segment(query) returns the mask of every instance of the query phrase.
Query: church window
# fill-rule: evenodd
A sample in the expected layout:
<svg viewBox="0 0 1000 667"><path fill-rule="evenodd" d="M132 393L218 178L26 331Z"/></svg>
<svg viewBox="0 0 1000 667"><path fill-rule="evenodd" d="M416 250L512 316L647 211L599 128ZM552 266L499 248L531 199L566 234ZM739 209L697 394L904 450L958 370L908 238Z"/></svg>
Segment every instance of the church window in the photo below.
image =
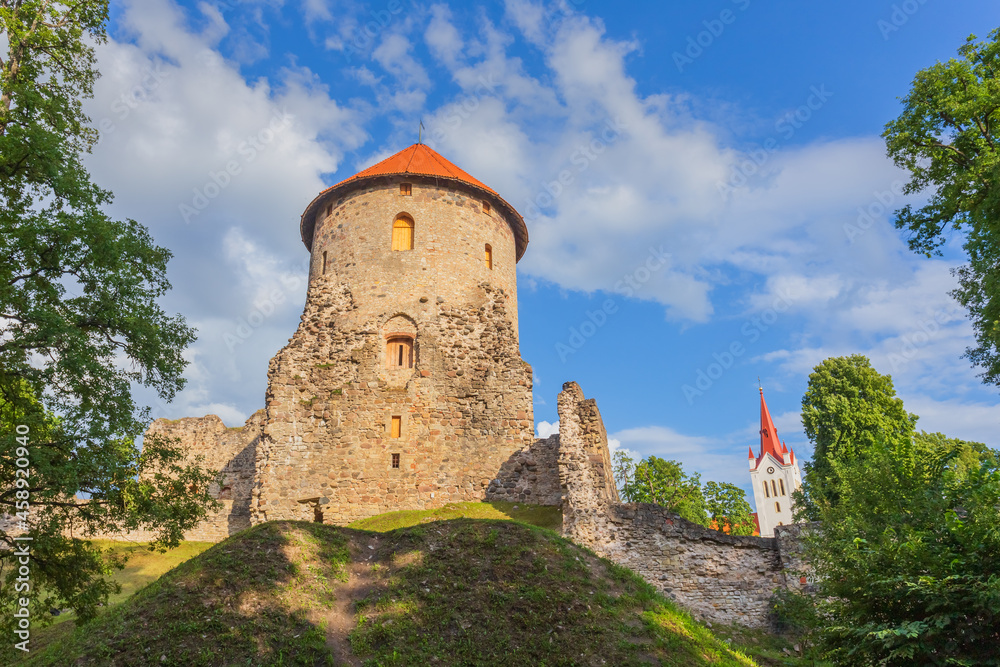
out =
<svg viewBox="0 0 1000 667"><path fill-rule="evenodd" d="M777 498L778 494L776 483L774 480L771 480L770 483L773 494Z"/></svg>
<svg viewBox="0 0 1000 667"><path fill-rule="evenodd" d="M413 368L413 339L405 336L398 336L389 339L387 343L387 356L388 368L393 369L409 369Z"/></svg>
<svg viewBox="0 0 1000 667"><path fill-rule="evenodd" d="M401 416L392 416L391 421L390 434L391 438L401 438Z"/></svg>
<svg viewBox="0 0 1000 667"><path fill-rule="evenodd" d="M323 251L322 270L322 274L324 274L325 275L327 267L327 251Z"/></svg>
<svg viewBox="0 0 1000 667"><path fill-rule="evenodd" d="M491 244L485 244L485 262L488 269L492 271L493 265L493 253Z"/></svg>
<svg viewBox="0 0 1000 667"><path fill-rule="evenodd" d="M482 202L483 212L489 214L491 210L490 204L486 201L485 200Z"/></svg>
<svg viewBox="0 0 1000 667"><path fill-rule="evenodd" d="M392 468L396 469L400 469L400 454L394 452L391 456L391 464Z"/></svg>
<svg viewBox="0 0 1000 667"><path fill-rule="evenodd" d="M412 195L412 185L409 183L400 183L400 194L404 196L408 196Z"/></svg>
<svg viewBox="0 0 1000 667"><path fill-rule="evenodd" d="M785 497L786 493L784 482L783 479L779 479L779 484L781 495Z"/></svg>
<svg viewBox="0 0 1000 667"><path fill-rule="evenodd" d="M392 250L397 251L412 250L414 246L414 221L407 216L400 215L393 223L392 236Z"/></svg>
<svg viewBox="0 0 1000 667"><path fill-rule="evenodd" d="M780 513L781 511L780 503L776 502L775 503L775 509L776 513Z"/></svg>
<svg viewBox="0 0 1000 667"><path fill-rule="evenodd" d="M764 480L762 484L763 484L764 494L765 492L765 497L770 498L771 496L770 491L767 480Z"/></svg>
<svg viewBox="0 0 1000 667"><path fill-rule="evenodd" d="M325 217L329 217L331 215L332 211L332 204L328 204L325 209Z"/></svg>

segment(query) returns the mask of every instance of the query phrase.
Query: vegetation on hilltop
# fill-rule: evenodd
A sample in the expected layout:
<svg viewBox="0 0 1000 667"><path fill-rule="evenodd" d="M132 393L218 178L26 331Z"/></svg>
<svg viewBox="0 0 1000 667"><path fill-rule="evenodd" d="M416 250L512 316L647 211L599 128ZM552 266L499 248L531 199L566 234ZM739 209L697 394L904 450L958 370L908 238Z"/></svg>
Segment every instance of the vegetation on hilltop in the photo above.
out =
<svg viewBox="0 0 1000 667"><path fill-rule="evenodd" d="M126 601L76 631L73 636L22 663L29 665L272 665L578 665L755 665L633 574L546 530L510 521L456 519L376 533L303 522L270 522L244 531L184 563Z"/></svg>

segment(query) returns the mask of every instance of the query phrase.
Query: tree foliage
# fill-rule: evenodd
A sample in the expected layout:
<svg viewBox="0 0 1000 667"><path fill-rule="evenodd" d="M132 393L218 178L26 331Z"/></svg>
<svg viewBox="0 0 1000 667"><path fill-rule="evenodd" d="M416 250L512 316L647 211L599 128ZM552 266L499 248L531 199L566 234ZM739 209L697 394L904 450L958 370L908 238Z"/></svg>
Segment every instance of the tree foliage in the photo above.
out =
<svg viewBox="0 0 1000 667"><path fill-rule="evenodd" d="M960 286L951 294L968 310L974 329L977 346L968 349L965 356L984 370L982 377L989 383L1000 385L1000 267L1000 28L989 33L990 41L977 43L972 35L959 50L960 58L937 64L917 72L907 96L902 100L904 108L900 116L886 125L883 135L889 157L911 175L904 192L930 194L928 202L917 210L908 205L896 212L896 227L910 231L910 249L929 257L937 253L956 231L964 234L964 247L970 262L956 271Z"/></svg>
<svg viewBox="0 0 1000 667"><path fill-rule="evenodd" d="M627 502L640 502L658 504L688 520L707 527L710 523L699 474L687 475L679 462L651 456L636 462L623 451L619 450L614 453L614 465L615 477L622 498Z"/></svg>
<svg viewBox="0 0 1000 667"><path fill-rule="evenodd" d="M710 519L718 529L734 535L753 535L755 528L751 508L747 501L745 490L731 483L710 481L705 484L704 491L707 511Z"/></svg>
<svg viewBox="0 0 1000 667"><path fill-rule="evenodd" d="M836 479L833 473L833 463L861 458L878 442L908 442L912 436L917 417L905 411L902 400L896 396L891 377L877 372L862 354L827 359L817 366L809 377L807 390L802 400L802 418L806 435L815 447L812 462L807 465L802 489L796 500L796 511L806 518L815 519L815 507L818 502L836 499Z"/></svg>
<svg viewBox="0 0 1000 667"><path fill-rule="evenodd" d="M16 512L19 490L28 492L31 511L33 605L72 606L85 620L106 597L111 586L101 578L109 563L89 544L65 535L71 527L77 537L90 529L108 530L142 528L158 532L160 545L175 545L184 530L197 523L213 504L206 491L212 476L166 442L135 443L148 420L148 411L133 401L132 385L150 386L167 402L183 386L183 350L195 336L180 316L167 316L156 301L170 287L165 275L170 252L155 245L146 229L133 220L116 221L103 212L112 194L92 183L80 157L97 139L80 101L91 94L97 74L92 44L104 41L107 1L0 0L0 32L8 50L0 55L0 418L0 512ZM9 603L12 595L11 551L0 549L0 602ZM28 489L15 489L18 447L27 447L30 470ZM0 543L13 544L11 535L0 530Z"/></svg>
<svg viewBox="0 0 1000 667"><path fill-rule="evenodd" d="M836 460L832 466L841 502L818 505L821 530L811 532L807 542L807 555L814 568L826 624L822 633L831 658L843 665L996 665L1000 650L1000 482L996 453L985 453L976 466L967 466L962 446L925 448L912 441L879 441L861 457Z"/></svg>

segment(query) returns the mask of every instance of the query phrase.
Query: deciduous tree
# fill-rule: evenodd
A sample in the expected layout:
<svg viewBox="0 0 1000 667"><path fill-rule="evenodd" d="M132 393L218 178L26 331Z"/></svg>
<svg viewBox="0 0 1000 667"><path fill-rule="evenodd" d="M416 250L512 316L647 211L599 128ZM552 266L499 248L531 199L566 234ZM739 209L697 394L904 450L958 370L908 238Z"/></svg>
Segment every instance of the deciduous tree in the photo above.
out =
<svg viewBox="0 0 1000 667"><path fill-rule="evenodd" d="M796 503L797 512L808 518L815 518L816 503L837 500L836 481L832 467L834 462L862 458L877 442L908 442L912 437L917 417L907 412L895 392L891 377L877 372L862 354L827 359L817 366L809 377L807 390L802 400L802 418L806 435L815 447L812 462L807 464L803 488Z"/></svg>
<svg viewBox="0 0 1000 667"><path fill-rule="evenodd" d="M959 50L960 58L938 63L916 73L900 116L886 125L883 135L889 157L911 175L904 193L928 195L927 203L915 210L910 204L897 211L895 225L910 232L909 245L914 251L931 257L957 232L962 233L969 263L956 271L960 286L952 294L969 312L977 342L965 355L984 370L982 376L986 382L1000 385L1000 199L1000 28L989 33L989 41L977 42L972 35Z"/></svg>
<svg viewBox="0 0 1000 667"><path fill-rule="evenodd" d="M705 484L704 491L707 511L710 519L718 529L734 535L752 535L755 528L751 508L746 499L746 494L743 489L733 484L724 482L720 483L710 481Z"/></svg>
<svg viewBox="0 0 1000 667"><path fill-rule="evenodd" d="M985 453L976 466L969 466L960 448L923 448L908 440L879 440L861 457L834 460L832 468L841 502L818 505L820 529L807 533L807 557L814 569L825 627L821 631L830 656L837 665L993 665L1000 654L1000 495L1000 474L995 453Z"/></svg>
<svg viewBox="0 0 1000 667"><path fill-rule="evenodd" d="M154 388L166 402L182 387L183 351L195 335L180 316L168 316L156 303L169 286L165 274L170 252L155 245L146 229L134 220L116 221L104 213L112 194L93 184L80 158L97 137L82 109L81 100L91 94L97 74L92 44L105 40L107 1L0 0L0 42L8 46L0 56L0 419L0 512L15 513L30 505L31 593L14 595L11 562L12 535L0 530L0 602L10 604L13 597L29 597L37 615L44 605L73 607L85 621L113 587L101 578L108 565L96 548L65 533L71 525L77 537L90 529L108 530L142 528L157 532L159 545L175 545L184 530L199 522L212 502L207 493L210 472L187 460L168 443L147 440L140 449L136 441L148 420L148 410L136 404L131 391L136 384ZM17 459L28 461L27 483L18 489Z"/></svg>

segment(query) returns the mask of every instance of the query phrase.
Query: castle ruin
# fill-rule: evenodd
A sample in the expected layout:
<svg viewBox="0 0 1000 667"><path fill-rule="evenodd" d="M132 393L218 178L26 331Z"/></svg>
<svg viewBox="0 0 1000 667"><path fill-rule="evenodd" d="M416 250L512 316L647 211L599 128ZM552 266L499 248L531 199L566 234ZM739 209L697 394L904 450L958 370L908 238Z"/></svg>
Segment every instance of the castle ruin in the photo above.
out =
<svg viewBox="0 0 1000 667"><path fill-rule="evenodd" d="M253 524L276 519L298 519L342 525L388 511L433 508L457 501L502 500L563 507L563 534L630 568L704 618L764 625L768 599L775 587L790 585L788 550L779 538L735 537L697 526L654 505L621 504L612 474L606 431L595 401L584 397L578 385L567 382L558 398L560 433L542 440L534 437L531 367L519 357L516 264L527 248L528 234L522 217L495 192L424 145L416 144L318 194L302 215L299 230L311 257L306 304L297 332L270 362L265 405L240 428L227 429L217 416L153 422L148 431L172 438L222 472L212 491L224 507L185 535L186 539L218 541ZM149 536L129 533L128 539L143 540Z"/></svg>

